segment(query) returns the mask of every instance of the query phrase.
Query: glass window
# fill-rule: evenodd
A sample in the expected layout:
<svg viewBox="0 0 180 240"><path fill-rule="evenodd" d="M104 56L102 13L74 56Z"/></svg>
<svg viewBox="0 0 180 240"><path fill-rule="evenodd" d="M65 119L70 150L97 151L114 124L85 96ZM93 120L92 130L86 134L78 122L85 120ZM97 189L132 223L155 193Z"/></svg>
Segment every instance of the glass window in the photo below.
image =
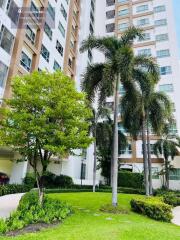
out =
<svg viewBox="0 0 180 240"><path fill-rule="evenodd" d="M172 69L171 66L162 66L164 67L160 67L160 74L163 75L167 75L172 73Z"/></svg>
<svg viewBox="0 0 180 240"><path fill-rule="evenodd" d="M124 10L120 10L118 13L119 16L124 16L129 14L129 9L122 9Z"/></svg>
<svg viewBox="0 0 180 240"><path fill-rule="evenodd" d="M151 37L150 33L143 33L143 39L139 38L138 39L139 42L144 41L150 40L151 38Z"/></svg>
<svg viewBox="0 0 180 240"><path fill-rule="evenodd" d="M60 21L58 27L63 37L65 37L65 29Z"/></svg>
<svg viewBox="0 0 180 240"><path fill-rule="evenodd" d="M44 31L49 38L51 41L52 39L52 31L48 24L45 22L44 29Z"/></svg>
<svg viewBox="0 0 180 240"><path fill-rule="evenodd" d="M55 19L55 10L54 9L48 1L48 6L47 10L49 14L52 18L54 21Z"/></svg>
<svg viewBox="0 0 180 240"><path fill-rule="evenodd" d="M61 68L60 64L55 60L54 61L53 69L56 71L56 70L60 70Z"/></svg>
<svg viewBox="0 0 180 240"><path fill-rule="evenodd" d="M162 84L164 85L159 85L159 91L166 92L173 92L174 90L173 84Z"/></svg>
<svg viewBox="0 0 180 240"><path fill-rule="evenodd" d="M180 180L180 169L176 168L178 169L174 169L170 170L169 177L170 180Z"/></svg>
<svg viewBox="0 0 180 240"><path fill-rule="evenodd" d="M168 57L170 56L170 52L169 49L164 49L166 50L161 50L157 51L157 58L161 58Z"/></svg>
<svg viewBox="0 0 180 240"><path fill-rule="evenodd" d="M8 67L3 63L0 61L0 87L4 87L6 78L7 76Z"/></svg>
<svg viewBox="0 0 180 240"><path fill-rule="evenodd" d="M7 28L3 25L2 25L0 33L0 45L6 52L10 54L12 49L12 46L14 41L14 37Z"/></svg>
<svg viewBox="0 0 180 240"><path fill-rule="evenodd" d="M168 39L168 34L160 34L156 35L156 41L167 41Z"/></svg>
<svg viewBox="0 0 180 240"><path fill-rule="evenodd" d="M5 0L0 0L0 7L3 8L5 4Z"/></svg>
<svg viewBox="0 0 180 240"><path fill-rule="evenodd" d="M29 26L27 24L26 31L26 37L30 40L33 45L35 41L35 34Z"/></svg>
<svg viewBox="0 0 180 240"><path fill-rule="evenodd" d="M161 6L154 7L154 12L156 13L166 11L166 9L165 5L159 5Z"/></svg>
<svg viewBox="0 0 180 240"><path fill-rule="evenodd" d="M63 55L63 48L59 41L57 40L56 44L56 48L58 52L59 52L62 57Z"/></svg>
<svg viewBox="0 0 180 240"><path fill-rule="evenodd" d="M129 25L129 23L123 23L118 25L118 28L120 31L124 31L128 29Z"/></svg>
<svg viewBox="0 0 180 240"><path fill-rule="evenodd" d="M150 10L149 9L148 5L140 5L142 6L137 6L136 11L137 13L142 12Z"/></svg>
<svg viewBox="0 0 180 240"><path fill-rule="evenodd" d="M62 3L61 5L61 9L60 10L65 20L67 20L67 13Z"/></svg>
<svg viewBox="0 0 180 240"><path fill-rule="evenodd" d="M150 168L152 169L152 179L159 179L159 175L158 174L159 172L158 167L154 167Z"/></svg>
<svg viewBox="0 0 180 240"><path fill-rule="evenodd" d="M41 54L46 61L49 62L49 58L50 54L46 47L43 45L42 44L41 50Z"/></svg>
<svg viewBox="0 0 180 240"><path fill-rule="evenodd" d="M144 18L146 19L140 19L137 21L137 25L140 26L142 26L150 24L149 18Z"/></svg>
<svg viewBox="0 0 180 240"><path fill-rule="evenodd" d="M138 55L152 56L151 55L151 49L142 49L138 50Z"/></svg>
<svg viewBox="0 0 180 240"><path fill-rule="evenodd" d="M166 26L167 24L167 19L159 19L161 20L156 20L155 23L156 28L157 27L162 26Z"/></svg>
<svg viewBox="0 0 180 240"><path fill-rule="evenodd" d="M21 58L20 62L21 66L22 66L28 71L30 71L31 67L31 64L32 60L22 51L21 56Z"/></svg>

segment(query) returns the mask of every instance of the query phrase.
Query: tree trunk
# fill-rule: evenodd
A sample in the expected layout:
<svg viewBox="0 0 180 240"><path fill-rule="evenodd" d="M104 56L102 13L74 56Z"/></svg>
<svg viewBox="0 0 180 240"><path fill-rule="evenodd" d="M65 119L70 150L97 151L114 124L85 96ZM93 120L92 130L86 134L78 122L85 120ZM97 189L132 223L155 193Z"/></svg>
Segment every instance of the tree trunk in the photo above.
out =
<svg viewBox="0 0 180 240"><path fill-rule="evenodd" d="M94 159L93 174L93 192L95 192L96 188L96 175L97 161L96 146L96 126L97 122L95 120L94 138L95 138L94 143Z"/></svg>
<svg viewBox="0 0 180 240"><path fill-rule="evenodd" d="M119 97L119 89L120 77L118 76L116 80L115 92L114 101L114 119L113 136L113 151L112 164L113 162L112 169L112 204L113 206L117 206L118 202L117 196L118 178L118 115Z"/></svg>
<svg viewBox="0 0 180 240"><path fill-rule="evenodd" d="M146 122L145 117L143 117L142 128L142 134L143 150L143 155L144 171L144 175L145 189L146 195L149 196L149 184L148 169L148 165L147 152L147 148L146 133Z"/></svg>
<svg viewBox="0 0 180 240"><path fill-rule="evenodd" d="M43 189L42 178L43 177L38 177L36 173L36 179L38 190L39 200L40 204L42 204L44 195Z"/></svg>
<svg viewBox="0 0 180 240"><path fill-rule="evenodd" d="M168 159L165 159L165 186L168 191L169 189L169 172Z"/></svg>
<svg viewBox="0 0 180 240"><path fill-rule="evenodd" d="M148 162L149 178L149 194L151 195L153 194L152 181L152 170L151 155L151 151L150 138L149 123L147 118L147 142L148 158Z"/></svg>

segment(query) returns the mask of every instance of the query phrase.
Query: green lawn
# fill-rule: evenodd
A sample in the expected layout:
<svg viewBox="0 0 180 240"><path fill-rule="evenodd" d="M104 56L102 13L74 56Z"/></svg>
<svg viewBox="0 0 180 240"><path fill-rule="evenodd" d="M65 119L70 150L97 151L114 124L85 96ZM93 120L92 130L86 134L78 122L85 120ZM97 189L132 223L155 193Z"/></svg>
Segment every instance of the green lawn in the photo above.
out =
<svg viewBox="0 0 180 240"><path fill-rule="evenodd" d="M73 206L74 210L74 214L66 219L62 224L54 228L44 230L38 233L31 234L27 234L13 239L18 240L180 240L180 228L172 224L158 222L147 218L143 216L131 212L128 214L123 214L119 215L107 214L99 212L99 208L100 206L110 202L111 198L111 194L107 193L68 193L64 194L50 194L51 197L60 199L65 200ZM119 203L125 208L130 209L129 202L133 195L123 194L119 194ZM0 240L6 240L11 238L4 237L0 237Z"/></svg>

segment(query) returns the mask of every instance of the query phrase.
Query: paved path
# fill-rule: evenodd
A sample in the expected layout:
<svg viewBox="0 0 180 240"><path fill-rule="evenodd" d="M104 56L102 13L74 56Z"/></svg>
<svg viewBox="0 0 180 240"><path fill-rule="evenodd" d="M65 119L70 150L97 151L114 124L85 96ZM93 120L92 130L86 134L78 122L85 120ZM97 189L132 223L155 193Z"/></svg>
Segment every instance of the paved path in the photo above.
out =
<svg viewBox="0 0 180 240"><path fill-rule="evenodd" d="M173 213L174 219L173 217L172 223L173 223L180 226L180 206L173 209Z"/></svg>
<svg viewBox="0 0 180 240"><path fill-rule="evenodd" d="M0 197L0 218L4 218L4 219L10 216L10 213L14 211L17 207L21 198L23 195L23 193L19 193L21 194L15 194L7 195Z"/></svg>

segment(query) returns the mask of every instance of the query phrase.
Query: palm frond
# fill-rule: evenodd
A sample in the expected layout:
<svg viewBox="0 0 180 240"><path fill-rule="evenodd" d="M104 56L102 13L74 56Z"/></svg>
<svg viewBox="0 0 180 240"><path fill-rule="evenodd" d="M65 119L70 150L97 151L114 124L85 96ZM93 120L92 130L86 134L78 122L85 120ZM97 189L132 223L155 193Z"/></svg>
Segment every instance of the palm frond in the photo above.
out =
<svg viewBox="0 0 180 240"><path fill-rule="evenodd" d="M132 46L134 40L138 37L141 39L144 39L143 32L143 30L134 26L130 27L123 33L123 34L120 40L121 47L122 46L123 46L127 45Z"/></svg>

